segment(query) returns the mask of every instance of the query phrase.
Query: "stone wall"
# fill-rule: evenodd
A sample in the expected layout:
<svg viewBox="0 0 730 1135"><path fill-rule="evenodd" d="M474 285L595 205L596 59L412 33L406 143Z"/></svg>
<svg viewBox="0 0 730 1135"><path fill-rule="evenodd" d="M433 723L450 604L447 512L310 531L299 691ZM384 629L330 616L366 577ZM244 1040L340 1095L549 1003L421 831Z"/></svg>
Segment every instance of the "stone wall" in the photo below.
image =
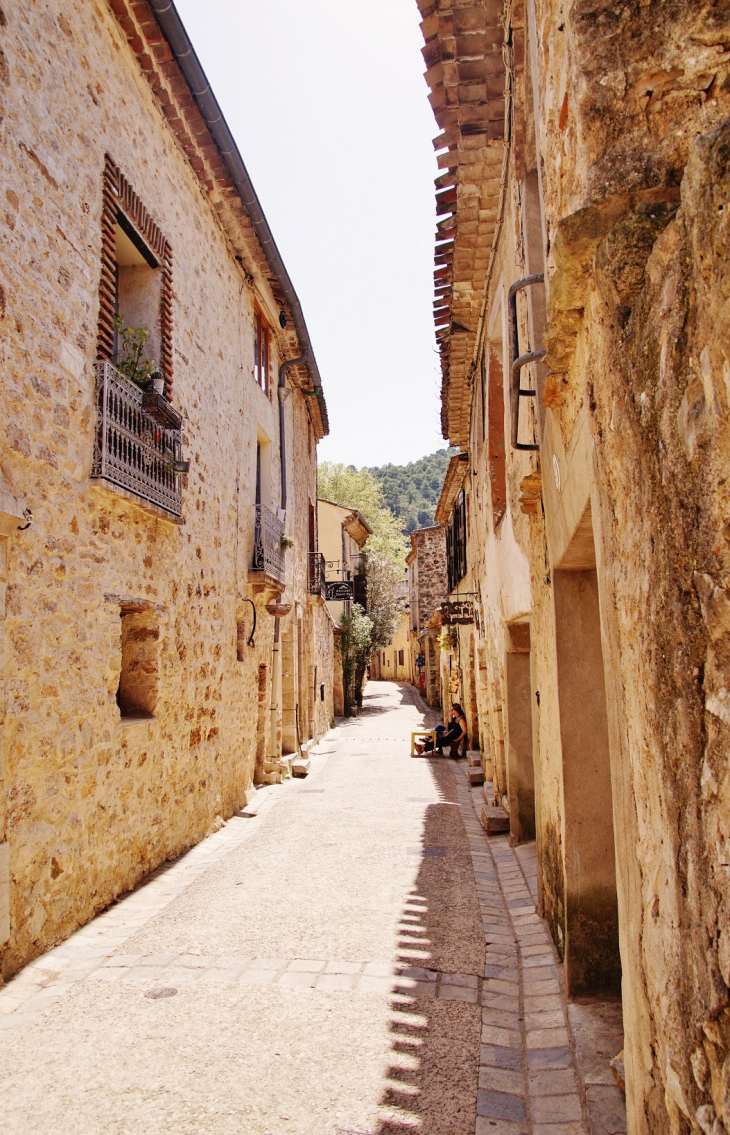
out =
<svg viewBox="0 0 730 1135"><path fill-rule="evenodd" d="M0 257L0 328L5 386L0 438L0 475L9 492L28 498L33 525L8 539L4 671L6 836L10 859L10 938L1 955L5 975L86 920L167 858L176 856L246 801L253 785L260 717L259 682L269 681L273 621L265 609L267 594L248 585L253 549L257 434L267 436L278 453L278 408L253 380L253 302L264 310L273 328L272 374L290 342L278 332L278 307L248 231L252 272L242 270L214 205L155 100L130 46L111 12L86 0L72 0L60 15L55 4L40 2L23 11L7 11L1 25L4 241ZM102 178L108 151L166 236L174 252L174 402L184 416L184 452L192 463L183 494L183 524L174 523L89 479L95 427L94 372L101 252ZM289 453L291 507L287 523L296 539L286 569L292 600L307 607L302 500L314 492L316 449L306 431L308 400L295 390L287 407L288 429L305 441ZM153 716L121 717L117 699L123 653L123 618L134 609L145 644L143 667L154 674ZM323 629L312 637L330 675L332 642ZM279 472L274 455L269 505L279 507ZM255 645L238 648L253 626L248 598L257 606Z"/></svg>
<svg viewBox="0 0 730 1135"><path fill-rule="evenodd" d="M569 455L586 413L594 448L595 482L590 497L601 593L610 731L629 1076L629 1110L631 1129L676 1132L714 1123L710 1108L728 1125L730 1116L710 1074L730 1051L727 1017L730 957L725 939L730 903L726 864L728 793L726 762L728 716L724 711L727 665L723 610L728 567L726 478L728 469L727 303L728 95L727 13L709 5L671 5L659 24L637 5L618 10L602 5L575 4L565 25L563 52L554 33L540 84L545 114L545 215L553 266L548 309L548 360L556 372L555 447ZM547 4L537 12L543 39L555 23L555 14ZM562 130L557 104L562 90L568 91Z"/></svg>
<svg viewBox="0 0 730 1135"><path fill-rule="evenodd" d="M416 553L415 559L416 569L416 599L418 623L419 630L427 625L433 613L447 597L448 590L446 572L446 550L444 530L439 526L434 526L417 530L411 535L412 545Z"/></svg>
<svg viewBox="0 0 730 1135"><path fill-rule="evenodd" d="M510 7L508 151L503 183L491 181L492 219L502 226L487 268L488 284L473 356L464 356L465 328L437 318L445 377L443 420L461 446L468 431L471 476L466 481L469 570L462 589L477 592L473 683L463 677L459 693L475 688L485 764L510 808L513 839L530 835L524 774L532 772L541 906L562 956L570 996L616 994L620 945L629 1132L730 1131L726 1089L729 1052L728 843L728 581L727 497L730 390L727 320L730 25L725 8L707 3L647 5L540 1ZM451 191L454 214L439 223L454 239L453 261L444 245L436 282L458 282L459 312L483 294L483 263L471 279L467 255L475 247L473 197L484 189L465 173L475 141L459 127L489 110L475 83L438 102L438 81L455 84L460 62L434 66L452 47L448 19L435 20L433 4L422 3L430 79L443 136L443 205ZM507 288L514 280L543 270L547 284L522 291L517 302L520 353L547 346L546 366L521 372L537 397L522 402L522 440L540 446L531 453L510 448ZM507 501L501 501L500 447L491 410L503 398Z"/></svg>

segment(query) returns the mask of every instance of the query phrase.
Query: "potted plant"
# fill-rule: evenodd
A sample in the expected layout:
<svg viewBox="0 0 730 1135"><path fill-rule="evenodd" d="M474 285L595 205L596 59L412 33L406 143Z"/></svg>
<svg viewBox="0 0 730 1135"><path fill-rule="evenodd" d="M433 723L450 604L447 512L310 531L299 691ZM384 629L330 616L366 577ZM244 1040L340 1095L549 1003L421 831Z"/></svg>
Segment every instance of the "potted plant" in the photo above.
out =
<svg viewBox="0 0 730 1135"><path fill-rule="evenodd" d="M114 321L114 327L121 339L121 348L117 350L115 362L116 367L123 375L140 388L145 389L155 373L159 374L154 365L149 358L143 356L143 352L150 333L142 327L132 328L125 326L121 316L117 316Z"/></svg>

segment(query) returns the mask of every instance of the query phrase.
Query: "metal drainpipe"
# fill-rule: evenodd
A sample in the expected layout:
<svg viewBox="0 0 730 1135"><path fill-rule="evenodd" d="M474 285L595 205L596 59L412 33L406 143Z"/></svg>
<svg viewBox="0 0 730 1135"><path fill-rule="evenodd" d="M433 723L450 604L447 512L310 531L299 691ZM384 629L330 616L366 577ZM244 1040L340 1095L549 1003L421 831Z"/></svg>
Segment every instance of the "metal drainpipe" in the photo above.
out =
<svg viewBox="0 0 730 1135"><path fill-rule="evenodd" d="M283 362L279 368L278 392L279 404L279 440L281 475L281 509L285 514L287 506L286 442L285 417L285 404L290 392L286 385L286 374L290 367L306 363L309 359L311 352L311 346L308 346L303 355L297 358Z"/></svg>

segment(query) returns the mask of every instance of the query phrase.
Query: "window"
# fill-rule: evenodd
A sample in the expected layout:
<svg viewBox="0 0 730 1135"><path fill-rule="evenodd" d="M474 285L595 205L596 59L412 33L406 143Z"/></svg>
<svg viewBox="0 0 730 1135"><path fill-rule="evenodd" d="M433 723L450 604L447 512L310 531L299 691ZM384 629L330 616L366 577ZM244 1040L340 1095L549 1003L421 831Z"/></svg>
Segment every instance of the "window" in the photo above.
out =
<svg viewBox="0 0 730 1135"><path fill-rule="evenodd" d="M156 707L158 680L158 651L159 629L157 613L153 610L128 606L120 608L121 622L121 657L120 678L117 693L117 702L122 720L153 718Z"/></svg>
<svg viewBox="0 0 730 1135"><path fill-rule="evenodd" d="M488 455L492 502L493 523L495 530L506 513L506 466L504 385L501 341L495 340L489 342L485 351L488 389Z"/></svg>
<svg viewBox="0 0 730 1135"><path fill-rule="evenodd" d="M404 652L403 650L399 650L398 655L398 664L401 668L402 667L404 666Z"/></svg>
<svg viewBox="0 0 730 1135"><path fill-rule="evenodd" d="M272 498L271 473L272 455L272 447L270 439L259 429L257 433L255 504L264 504L267 508L271 508Z"/></svg>
<svg viewBox="0 0 730 1135"><path fill-rule="evenodd" d="M463 489L459 494L453 510L451 521L446 531L447 555L447 568L449 592L453 591L467 571L466 544L466 506L465 495Z"/></svg>
<svg viewBox="0 0 730 1135"><path fill-rule="evenodd" d="M104 168L102 223L102 260L97 353L99 360L116 363L121 345L119 331L115 325L118 317L124 327L144 329L147 337L141 355L164 375L166 398L171 401L173 374L172 321L172 249L138 196L112 159L107 154Z"/></svg>
<svg viewBox="0 0 730 1135"><path fill-rule="evenodd" d="M259 309L256 307L254 317L254 372L256 381L265 393L269 394L270 331L269 327Z"/></svg>

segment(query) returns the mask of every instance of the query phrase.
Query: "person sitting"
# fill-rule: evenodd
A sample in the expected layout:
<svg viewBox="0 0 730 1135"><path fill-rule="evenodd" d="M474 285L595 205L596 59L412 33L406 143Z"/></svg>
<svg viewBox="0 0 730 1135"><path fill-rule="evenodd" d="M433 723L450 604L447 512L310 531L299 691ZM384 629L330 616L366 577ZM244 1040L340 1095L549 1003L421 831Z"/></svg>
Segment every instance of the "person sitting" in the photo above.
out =
<svg viewBox="0 0 730 1135"><path fill-rule="evenodd" d="M427 738L425 744L415 746L420 754L435 751L440 756L444 756L443 749L445 744L450 744L450 758L459 759L459 749L467 733L467 725L463 709L458 703L454 703L450 711L448 728L442 725L436 726L437 737L435 747L432 738Z"/></svg>

